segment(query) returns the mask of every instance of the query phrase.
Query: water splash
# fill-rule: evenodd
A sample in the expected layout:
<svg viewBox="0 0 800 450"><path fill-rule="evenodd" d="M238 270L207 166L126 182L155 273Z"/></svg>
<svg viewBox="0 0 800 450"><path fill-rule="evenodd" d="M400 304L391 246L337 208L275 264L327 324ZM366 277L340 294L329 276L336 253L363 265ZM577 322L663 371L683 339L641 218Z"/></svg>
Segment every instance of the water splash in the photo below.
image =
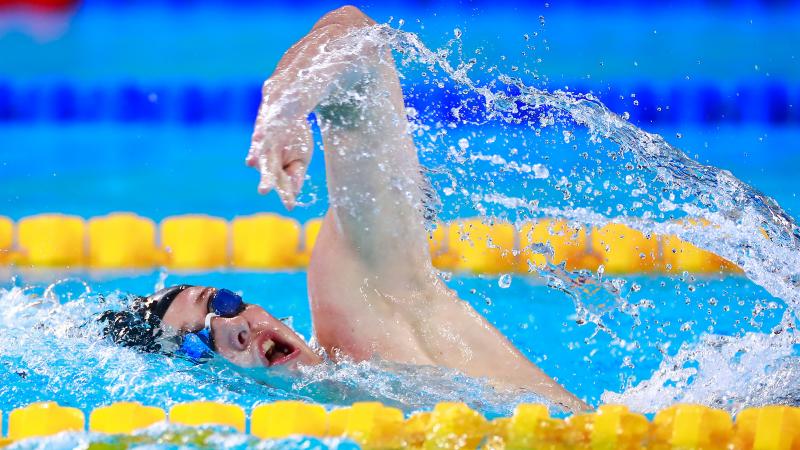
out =
<svg viewBox="0 0 800 450"><path fill-rule="evenodd" d="M799 365L791 350L797 343L795 324L799 304L800 236L796 223L775 202L719 168L699 164L655 134L644 132L609 110L593 95L540 89L467 56L457 36L446 48L430 50L414 34L380 26L354 35L356 46L338 50L355 52L368 39L398 51L404 70L425 72L423 85L409 96L439 95L425 107L409 113L422 160L445 204L434 206L444 217L477 213L520 221L535 217L560 217L589 226L620 222L647 233L672 234L727 258L743 268L747 277L788 304L781 321L767 333L734 331L730 337L714 333L713 322L699 341L683 344L674 356L667 349L677 334L653 315L665 309L695 306L686 294L674 295L675 304L654 306L650 299L636 298L634 284L598 273L568 271L560 266L547 266L541 272L550 288L566 293L575 303L574 323L595 324L595 330L574 344L599 348L606 345L626 356L618 371L641 363L630 356L649 344L636 336L647 328L663 329L661 363L646 380L628 378L622 393L607 392L602 399L626 403L642 411L651 411L675 401L695 401L736 410L743 406L777 402L797 403L797 392L790 382L797 379ZM497 393L482 383L442 369L388 366L378 362L323 365L305 370L300 379L264 378L220 365L201 367L157 355L146 355L105 343L91 317L106 307L119 308L126 302L122 292L99 297L80 287L70 293L55 285L45 297L35 288L1 290L0 347L3 351L0 396L10 408L38 400L54 400L88 410L110 398L162 405L203 398L242 404L281 399L310 399L327 405L371 398L409 410L431 407L437 401L464 400L487 414L509 414L515 403L537 399L518 393ZM697 320L686 320L674 326L682 333L692 333ZM711 225L674 221L683 218L706 219ZM695 281L680 279L675 283L689 289ZM523 284L515 280L507 291Z"/></svg>
<svg viewBox="0 0 800 450"><path fill-rule="evenodd" d="M379 401L409 412L431 408L441 401L464 401L490 415L509 415L518 402L543 400L531 393L494 389L483 380L470 378L448 369L399 365L378 361L327 363L290 373L260 369L240 369L220 359L204 365L195 365L188 361L156 354L147 354L115 345L102 337L101 325L95 320L103 310L125 308L131 299L119 291L103 296L83 292L83 284L68 292L63 290L54 296L64 281L45 287L30 285L26 288L0 289L0 330L1 359L0 393L5 409L20 407L35 401L54 401L88 411L113 401L135 401L167 408L179 402L199 400L214 400L246 406L274 400L306 400L330 406L348 405L357 401ZM43 290L52 296L47 300L35 293L25 292Z"/></svg>
<svg viewBox="0 0 800 450"><path fill-rule="evenodd" d="M800 268L800 229L793 219L772 199L734 177L730 172L697 162L659 136L640 129L613 112L591 94L582 94L559 90L551 92L525 84L521 79L499 74L488 84L479 84L468 76L469 70L475 65L474 61L462 62L454 68L448 59L452 52L434 51L427 48L415 34L381 26L361 32L356 40L371 39L385 42L403 55L404 66L412 63L423 64L431 70L441 70L462 92L478 94L483 101L482 125L494 120L512 124L524 124L533 130L555 124L555 117L562 114L561 123L572 121L587 128L589 140L596 144L605 139L617 144L621 157L630 153L638 170L651 172L657 181L670 193L678 193L683 202L668 198L663 199L692 217L706 219L719 229L709 232L708 227L677 224L657 224L633 223L639 228L677 234L696 245L725 257L741 267L750 279L796 307L800 305ZM521 166L501 160L497 155L489 157L474 152L469 158L487 159L512 171ZM564 140L568 143L575 139L574 131L563 130ZM532 166L535 174L543 173L542 164ZM462 124L467 125L470 121L462 119ZM510 94L508 87L515 88ZM523 110L530 112L520 115Z"/></svg>
<svg viewBox="0 0 800 450"><path fill-rule="evenodd" d="M609 403L624 403L639 411L654 413L675 403L699 403L737 412L744 408L773 404L800 404L800 389L796 382L800 373L800 360L795 353L792 344L782 340L773 339L769 334L748 333L740 338L720 335L704 335L698 343L684 344L674 356L666 356L651 378L627 389L622 393L606 392L603 396L603 401Z"/></svg>
<svg viewBox="0 0 800 450"><path fill-rule="evenodd" d="M464 50L457 35L445 49L431 50L415 34L380 26L359 32L355 39L385 43L400 54L403 69L421 67L426 82L451 93L425 114L415 110L411 120L418 122L412 129L422 147L421 154L438 155L447 147L446 159L453 168L447 170L434 155L426 160L448 174L440 191L461 201L451 208L455 216L469 203L480 215L517 218L550 216L565 218L588 225L601 225L611 222L623 223L643 232L677 236L697 246L722 256L742 268L748 278L788 305L781 320L768 334L723 337L712 334L713 325L699 342L685 344L677 356L667 357L652 378L620 394L606 393L603 400L626 402L646 412L674 401L696 401L733 409L771 402L800 403L796 390L781 381L795 378L800 364L789 352L800 340L795 328L800 304L800 229L793 219L772 199L734 177L730 172L697 162L659 136L640 129L613 112L591 93L582 94L561 90L548 91L526 83L523 79L507 75L494 66L475 71L481 82L469 75L478 65L475 58L464 59ZM623 293L624 280L605 278L602 273L570 272L562 266L547 266L539 271L553 288L566 292L575 301L577 323L589 322L612 337L615 344L623 343L615 331L604 319L618 311L634 317L634 328L641 326L640 307L652 307L649 302L630 303ZM557 150L578 152L579 143L592 149L578 154L583 160L595 162L596 168L578 159L571 169L555 171L548 161L560 155ZM505 194L494 180L507 181L516 174L523 189ZM494 145L488 152L473 143L495 144L499 133L509 148L501 156ZM730 348L748 349L748 357L733 363L727 358ZM624 193L623 198L603 204L603 196L618 197L614 192ZM597 310L592 304L612 305L611 309ZM586 283L599 287L586 296ZM691 330L693 321L687 320L680 329ZM674 369L690 363L698 368L683 370ZM549 189L543 188L535 181L545 181ZM550 194L553 190L563 195L560 199ZM663 383L665 377L673 381L669 387ZM483 163L487 173L481 173L479 164ZM440 113L446 104L450 113ZM696 287L686 282L690 291Z"/></svg>

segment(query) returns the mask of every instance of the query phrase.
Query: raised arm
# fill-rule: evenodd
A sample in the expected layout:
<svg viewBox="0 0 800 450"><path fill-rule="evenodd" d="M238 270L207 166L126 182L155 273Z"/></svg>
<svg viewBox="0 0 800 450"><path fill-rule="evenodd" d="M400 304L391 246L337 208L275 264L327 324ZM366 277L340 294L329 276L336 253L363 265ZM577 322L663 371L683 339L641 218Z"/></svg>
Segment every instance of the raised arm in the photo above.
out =
<svg viewBox="0 0 800 450"><path fill-rule="evenodd" d="M322 131L331 216L338 230L337 236L353 258L357 258L374 275L386 274L386 280L430 272L430 262L422 213L421 173L414 145L408 132L401 88L390 50L380 40L373 21L353 7L344 7L328 14L316 24L312 31L285 54L274 73L264 84L264 100L260 109L247 162L261 171L260 192L265 193L275 189L288 209L293 207L311 157L313 143L307 117L310 112L315 111Z"/></svg>
<svg viewBox="0 0 800 450"><path fill-rule="evenodd" d="M532 364L494 327L444 285L431 266L423 215L422 177L416 151L410 135L398 75L389 49L381 39L380 29L357 9L347 6L326 15L309 34L289 50L264 86L264 95L247 163L261 171L260 192L276 189L287 208L293 207L314 147L306 116L315 110L322 133L330 207L318 236L308 271L309 296L316 338L330 353L358 360L368 359L376 355L386 360L412 364L428 364L454 368L472 376L490 378L502 384L527 388L573 411L587 406Z"/></svg>

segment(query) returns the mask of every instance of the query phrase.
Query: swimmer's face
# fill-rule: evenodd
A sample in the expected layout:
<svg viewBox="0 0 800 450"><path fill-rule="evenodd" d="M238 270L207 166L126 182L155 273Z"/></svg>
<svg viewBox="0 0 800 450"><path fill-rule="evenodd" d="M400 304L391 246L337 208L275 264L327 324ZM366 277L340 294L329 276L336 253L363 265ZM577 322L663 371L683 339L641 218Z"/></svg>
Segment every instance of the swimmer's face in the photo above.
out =
<svg viewBox="0 0 800 450"><path fill-rule="evenodd" d="M235 364L244 367L293 366L297 364L311 365L321 362L321 358L306 344L304 340L286 325L268 313L262 307L247 304L243 312L231 318L216 317L211 320L211 327L216 353ZM185 289L177 295L162 319L162 325L183 332L196 332L203 329L209 301L214 293L214 288L196 286Z"/></svg>

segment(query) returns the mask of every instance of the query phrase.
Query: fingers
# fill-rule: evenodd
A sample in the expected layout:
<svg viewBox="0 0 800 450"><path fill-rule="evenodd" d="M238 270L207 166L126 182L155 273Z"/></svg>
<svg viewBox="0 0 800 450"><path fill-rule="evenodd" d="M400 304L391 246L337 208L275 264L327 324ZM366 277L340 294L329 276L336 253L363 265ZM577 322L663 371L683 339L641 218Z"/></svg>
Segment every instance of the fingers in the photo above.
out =
<svg viewBox="0 0 800 450"><path fill-rule="evenodd" d="M279 169L271 166L267 163L268 168L262 172L261 181L259 185L259 193L266 194L274 189L287 210L292 210L296 204L298 196L302 188L305 178L307 167L303 161L295 160L284 167Z"/></svg>
<svg viewBox="0 0 800 450"><path fill-rule="evenodd" d="M260 153L257 159L257 168L260 174L260 181L258 187L258 192L261 194L267 194L278 185L279 174L281 171L281 162L275 154Z"/></svg>
<svg viewBox="0 0 800 450"><path fill-rule="evenodd" d="M260 153L261 149L263 143L264 133L261 126L260 127L257 121L251 140L251 143L245 162L247 166L253 168L258 169L258 154Z"/></svg>
<svg viewBox="0 0 800 450"><path fill-rule="evenodd" d="M254 151L255 144L251 144L248 154L246 158L245 162L247 166L253 168L258 169L258 159L255 149Z"/></svg>
<svg viewBox="0 0 800 450"><path fill-rule="evenodd" d="M273 123L254 132L249 152L246 161L247 165L258 170L260 174L260 180L258 188L259 193L266 194L274 190L278 193L283 203L288 209L292 209L296 203L296 198L302 187L314 144L310 126L305 117L288 122Z"/></svg>
<svg viewBox="0 0 800 450"><path fill-rule="evenodd" d="M304 182L307 169L306 163L300 160L295 160L285 167L284 170L287 175L290 182L292 191L295 197L300 193Z"/></svg>
<svg viewBox="0 0 800 450"><path fill-rule="evenodd" d="M292 210L296 203L296 194L292 186L292 182L288 174L283 170L279 170L278 176L276 190L284 206L288 210Z"/></svg>
<svg viewBox="0 0 800 450"><path fill-rule="evenodd" d="M277 193L283 204L288 210L292 210L296 204L296 198L300 191L305 176L306 166L304 162L297 160L282 168L276 167L274 162L268 159L264 161L261 172L261 181L258 189L260 194L266 194L274 189Z"/></svg>

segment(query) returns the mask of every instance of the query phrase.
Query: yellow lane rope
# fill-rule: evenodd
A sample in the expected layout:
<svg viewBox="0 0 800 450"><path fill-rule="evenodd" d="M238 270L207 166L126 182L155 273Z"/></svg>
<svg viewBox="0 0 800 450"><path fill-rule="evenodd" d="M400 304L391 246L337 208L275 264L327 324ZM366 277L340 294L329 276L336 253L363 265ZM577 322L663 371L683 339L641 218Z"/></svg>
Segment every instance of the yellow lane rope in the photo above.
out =
<svg viewBox="0 0 800 450"><path fill-rule="evenodd" d="M269 213L238 217L231 221L205 215L186 215L167 217L158 224L150 219L123 212L88 219L60 214L43 214L23 218L16 223L0 216L0 265L12 265L22 268L47 268L141 269L161 266L181 270L213 269L226 267L277 271L302 269L307 266L322 219L312 219L302 225L293 219ZM602 227L577 226L562 220L543 219L518 225L502 222L487 223L475 217L439 224L429 237L430 249L434 265L442 270L484 274L528 273L547 262L566 265L568 269L598 270L600 265L607 274L673 273L713 274L739 272L738 268L729 261L673 236L646 235L623 224L610 223Z"/></svg>
<svg viewBox="0 0 800 450"><path fill-rule="evenodd" d="M188 426L219 425L262 439L276 439L299 435L315 437L344 437L354 440L365 448L473 449L479 446L485 449L674 449L795 450L800 447L800 408L777 405L745 409L732 418L727 412L699 405L679 404L660 411L651 420L620 405L602 405L594 412L577 414L565 419L552 418L544 405L524 404L517 406L512 416L489 420L463 403L439 403L432 411L416 413L406 418L400 410L374 402L355 403L351 406L327 411L320 405L291 401L282 401L254 406L248 415L243 408L235 405L201 401L173 405L167 412L160 408L127 402L117 403L95 409L89 415L88 431L111 434L128 434L164 421ZM87 429L83 411L47 402L31 404L8 413L8 434L5 440L0 439L0 445L28 438L45 436L67 431L79 432Z"/></svg>

